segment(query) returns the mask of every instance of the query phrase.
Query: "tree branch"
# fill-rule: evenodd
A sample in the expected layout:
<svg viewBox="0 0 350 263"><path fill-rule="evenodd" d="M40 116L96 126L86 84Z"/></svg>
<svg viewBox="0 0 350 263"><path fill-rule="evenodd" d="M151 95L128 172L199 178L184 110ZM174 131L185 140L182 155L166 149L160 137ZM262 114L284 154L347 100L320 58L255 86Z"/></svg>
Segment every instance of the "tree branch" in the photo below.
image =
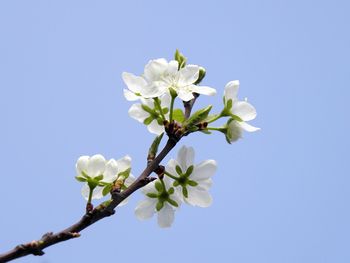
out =
<svg viewBox="0 0 350 263"><path fill-rule="evenodd" d="M190 117L193 106L196 100L199 96L199 94L197 93L193 93L194 98L193 99L189 101L185 101L183 102L185 110L185 119L188 119Z"/></svg>
<svg viewBox="0 0 350 263"><path fill-rule="evenodd" d="M134 192L157 178L149 177L149 176L153 171L157 169L160 163L164 158L175 146L181 137L173 135L172 131L167 130L169 138L163 149L152 162L151 161L135 182L122 192L116 191L112 192L112 198L109 203L105 202L101 204L91 211L86 213L78 222L67 228L55 234L51 232L44 234L41 239L17 246L13 249L3 254L0 254L0 263L7 262L30 254L39 256L44 254L43 249L56 244L70 239L79 237L81 231L98 221L115 213L115 209L120 203Z"/></svg>

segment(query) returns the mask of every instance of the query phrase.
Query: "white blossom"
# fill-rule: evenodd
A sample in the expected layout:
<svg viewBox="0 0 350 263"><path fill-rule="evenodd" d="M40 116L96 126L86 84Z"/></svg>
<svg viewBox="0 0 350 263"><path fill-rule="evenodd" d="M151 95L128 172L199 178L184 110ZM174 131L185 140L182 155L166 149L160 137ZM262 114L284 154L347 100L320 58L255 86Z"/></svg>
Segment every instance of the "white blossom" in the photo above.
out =
<svg viewBox="0 0 350 263"><path fill-rule="evenodd" d="M126 187L130 185L135 179L130 173L127 178L120 178L120 176L124 176L122 172L126 171L131 168L131 157L128 155L118 160L111 159L107 162L103 156L98 154L91 157L87 156L81 156L78 160L76 164L76 168L77 176L84 178L87 180L83 186L81 191L84 198L88 200L90 191L89 180L91 182L95 180L96 184L93 190L92 197L91 199L99 199L103 197L103 188L105 187L100 184L107 183L112 183L118 179L122 179ZM124 205L128 201L124 200L120 205Z"/></svg>
<svg viewBox="0 0 350 263"><path fill-rule="evenodd" d="M224 94L224 99L226 108L229 103L232 103L230 110L232 114L239 117L240 121L233 119L229 120L227 127L227 132L226 137L229 143L236 141L241 137L243 129L248 132L254 132L260 130L260 128L254 127L246 122L255 119L257 114L255 108L251 104L247 102L247 98L243 101L239 101L237 97L238 92L239 88L239 82L237 79L226 84Z"/></svg>
<svg viewBox="0 0 350 263"><path fill-rule="evenodd" d="M164 132L164 127L159 110L157 108L153 99L149 99L141 98L141 103L137 103L132 105L128 112L129 116L142 123L146 124L149 132L159 135ZM160 99L160 105L162 109L168 108L166 109L169 111L170 103L170 93L165 93ZM163 115L168 118L170 112L168 112ZM145 109L145 105L146 106L148 110ZM148 111L150 108L151 112Z"/></svg>
<svg viewBox="0 0 350 263"><path fill-rule="evenodd" d="M148 61L144 69L144 74L141 76L136 76L130 73L124 72L122 75L123 79L129 90L124 90L125 97L129 100L137 100L140 96L146 98L153 98L158 97L169 91L171 89L175 90L180 99L184 101L188 101L194 98L193 92L206 95L215 95L217 90L206 86L200 86L193 84L198 80L200 67L196 65L188 65L178 70L178 63L175 59L168 62L163 58Z"/></svg>
<svg viewBox="0 0 350 263"><path fill-rule="evenodd" d="M181 204L181 200L178 196L174 189L170 187L169 182L170 181L164 180L166 187L167 188L160 191L156 188L156 184L161 182L158 178L141 189L145 195L145 199L139 202L135 209L135 213L136 217L140 220L145 220L151 218L156 212L157 214L158 225L163 228L166 228L171 226L174 220L176 207L167 200L172 199L169 201L175 201L178 206ZM159 210L157 210L157 205L160 201L163 204Z"/></svg>
<svg viewBox="0 0 350 263"><path fill-rule="evenodd" d="M212 202L212 198L208 191L212 184L212 180L211 178L214 174L217 168L216 160L207 160L195 165L194 164L194 149L191 147L182 146L177 155L177 159L171 159L168 163L166 167L166 171L171 174L176 176L181 179L173 181L176 188L177 192L181 194L185 202L193 206L206 207L210 206ZM178 172L180 167L181 173Z"/></svg>

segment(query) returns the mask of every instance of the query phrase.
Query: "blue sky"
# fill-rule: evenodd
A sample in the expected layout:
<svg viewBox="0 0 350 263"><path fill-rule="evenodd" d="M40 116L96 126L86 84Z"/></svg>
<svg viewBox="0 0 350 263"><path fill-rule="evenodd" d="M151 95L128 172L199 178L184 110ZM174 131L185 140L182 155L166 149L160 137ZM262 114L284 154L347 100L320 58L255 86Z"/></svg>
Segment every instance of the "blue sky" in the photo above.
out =
<svg viewBox="0 0 350 263"><path fill-rule="evenodd" d="M81 185L75 181L75 162L79 156L101 153L108 158L119 158L129 153L133 159L133 172L136 176L143 170L148 147L153 137L142 125L128 117L127 111L131 104L123 98L121 72L127 71L139 74L149 59L163 57L171 59L177 47L193 62L208 69L204 84L218 89L218 97L200 97L197 108L213 103L215 112L221 110L223 86L230 80L240 79L240 98L247 97L257 109L259 117L251 123L263 129L259 132L245 135L238 143L227 145L222 134L189 136L180 143L195 147L197 160L216 159L219 165L211 192L215 201L209 209L182 207L177 214L173 228L159 229L154 219L140 223L133 214L134 207L142 197L139 192L134 195L128 206L118 209L116 215L100 222L83 232L80 238L48 248L44 257L26 257L17 262L89 262L113 260L120 262L208 262L273 263L350 262L349 162L348 111L350 68L349 3L345 1L184 1L0 1L0 115L1 119L0 142L1 183L0 200L2 211L0 227L0 250L5 251L20 243L36 239L48 231L57 231L77 221L84 211L84 201L80 194ZM174 157L180 145L169 155Z"/></svg>

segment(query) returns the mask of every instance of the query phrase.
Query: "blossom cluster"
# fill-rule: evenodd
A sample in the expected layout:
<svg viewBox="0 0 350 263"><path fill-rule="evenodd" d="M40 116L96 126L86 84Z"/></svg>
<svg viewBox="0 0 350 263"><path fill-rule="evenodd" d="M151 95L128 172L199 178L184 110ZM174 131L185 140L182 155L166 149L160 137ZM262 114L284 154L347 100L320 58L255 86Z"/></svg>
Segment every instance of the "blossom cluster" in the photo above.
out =
<svg viewBox="0 0 350 263"><path fill-rule="evenodd" d="M124 97L129 101L137 101L130 108L128 112L130 117L145 125L150 133L157 135L149 150L148 161L153 162L164 134L178 141L184 136L198 132L209 134L216 131L224 134L227 142L231 144L242 137L243 131L252 132L260 130L247 122L254 120L257 114L255 108L246 100L238 100L239 80L234 80L227 83L223 91L223 109L216 114L211 113L212 106L210 105L191 114L193 104L200 95L212 96L217 94L216 89L208 86L200 85L206 76L206 70L199 65L187 64L187 59L177 50L174 59L169 61L163 58L151 60L147 63L141 75L123 72L121 76L128 89L124 89ZM217 168L216 160L207 160L194 165L194 148L182 146L178 152L176 159L169 160L166 166L158 166L157 179L145 185L142 189L145 199L137 204L135 211L136 217L141 220L150 218L157 213L159 227L170 227L174 220L175 213L182 204L186 204L201 207L211 206L212 198L208 191L212 184L212 178ZM81 156L76 163L77 180L84 183L82 194L87 201L87 211L93 199L99 199L115 191L122 192L128 187L132 187L135 179L131 174L131 159L128 155L118 160L111 159L107 161L102 155ZM227 118L221 126L212 126L214 122ZM181 101L181 107L176 106L176 101ZM125 199L121 204L125 204Z"/></svg>

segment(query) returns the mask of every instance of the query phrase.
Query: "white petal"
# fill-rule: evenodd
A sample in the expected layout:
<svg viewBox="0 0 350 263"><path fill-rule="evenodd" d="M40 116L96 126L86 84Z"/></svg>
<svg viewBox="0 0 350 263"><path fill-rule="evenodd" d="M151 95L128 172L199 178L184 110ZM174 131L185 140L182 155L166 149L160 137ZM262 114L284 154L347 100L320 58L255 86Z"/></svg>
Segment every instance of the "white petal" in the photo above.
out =
<svg viewBox="0 0 350 263"><path fill-rule="evenodd" d="M141 189L144 194L151 193L157 193L157 191L155 187L155 182L160 180L157 180L159 179L155 180L149 183Z"/></svg>
<svg viewBox="0 0 350 263"><path fill-rule="evenodd" d="M161 97L161 104L162 108L166 107L170 108L171 98L170 94L171 93L167 92Z"/></svg>
<svg viewBox="0 0 350 263"><path fill-rule="evenodd" d="M112 183L113 181L117 179L118 169L118 165L116 160L112 159L107 162L106 167L104 174L103 181L108 183Z"/></svg>
<svg viewBox="0 0 350 263"><path fill-rule="evenodd" d="M148 131L154 134L158 135L162 134L165 130L163 125L159 125L157 121L158 120L153 120L147 127Z"/></svg>
<svg viewBox="0 0 350 263"><path fill-rule="evenodd" d="M204 161L195 166L193 172L190 176L190 179L195 180L193 181L199 182L203 180L205 180L209 178L215 174L217 168L217 164L215 160L208 160Z"/></svg>
<svg viewBox="0 0 350 263"><path fill-rule="evenodd" d="M82 188L81 191L82 196L83 196L87 201L89 196L90 190L90 189L87 183L85 183Z"/></svg>
<svg viewBox="0 0 350 263"><path fill-rule="evenodd" d="M128 178L125 180L124 185L127 187L129 187L136 179L131 173Z"/></svg>
<svg viewBox="0 0 350 263"><path fill-rule="evenodd" d="M188 167L192 165L194 161L194 149L191 147L182 146L178 152L177 159L178 162L181 168L183 173L185 173Z"/></svg>
<svg viewBox="0 0 350 263"><path fill-rule="evenodd" d="M206 207L210 206L212 202L212 198L208 191L204 191L200 190L195 187L188 187L188 198L185 199L185 201L191 205L196 206L202 207Z"/></svg>
<svg viewBox="0 0 350 263"><path fill-rule="evenodd" d="M250 132L254 132L260 130L260 128L255 127L245 122L239 122L239 124L245 131Z"/></svg>
<svg viewBox="0 0 350 263"><path fill-rule="evenodd" d="M134 95L136 94L127 89L125 89L123 91L124 93L124 97L129 101L135 101L141 98L140 96Z"/></svg>
<svg viewBox="0 0 350 263"><path fill-rule="evenodd" d="M170 227L174 220L174 210L171 205L170 205L166 202L165 201L164 206L158 213L158 224L161 228L165 228Z"/></svg>
<svg viewBox="0 0 350 263"><path fill-rule="evenodd" d="M146 98L153 98L162 96L162 95L168 91L168 89L169 85L166 82L162 81L154 81L151 83L142 90L141 91L142 96Z"/></svg>
<svg viewBox="0 0 350 263"><path fill-rule="evenodd" d="M103 187L97 186L93 191L92 199L101 199L103 196L102 191L103 193Z"/></svg>
<svg viewBox="0 0 350 263"><path fill-rule="evenodd" d="M131 167L131 157L128 155L124 156L124 157L117 160L118 172L119 173L123 172Z"/></svg>
<svg viewBox="0 0 350 263"><path fill-rule="evenodd" d="M233 99L231 100L234 101L237 99L237 96L239 88L239 80L235 80L227 83L225 87L224 94L225 100L228 101L229 99Z"/></svg>
<svg viewBox="0 0 350 263"><path fill-rule="evenodd" d="M217 93L215 89L210 87L204 86L200 86L192 85L191 88L192 92L194 92L205 95L212 96L217 94L215 93Z"/></svg>
<svg viewBox="0 0 350 263"><path fill-rule="evenodd" d="M236 121L234 120L230 122L228 126L228 134L229 140L230 142L234 142L241 138L242 136L242 129L241 125Z"/></svg>
<svg viewBox="0 0 350 263"><path fill-rule="evenodd" d="M201 190L208 191L209 189L212 185L212 179L210 178L208 179L199 181L197 186L196 186L198 190Z"/></svg>
<svg viewBox="0 0 350 263"><path fill-rule="evenodd" d="M157 200L156 198L146 198L146 199L138 203L137 207L135 209L135 213L136 217L140 220L144 220L152 217L155 212L155 208Z"/></svg>
<svg viewBox="0 0 350 263"><path fill-rule="evenodd" d="M140 91L143 87L147 85L147 83L143 77L137 76L131 73L123 72L122 75L123 80L127 86L129 90L130 90L135 93L140 93Z"/></svg>
<svg viewBox="0 0 350 263"><path fill-rule="evenodd" d="M91 157L90 157L87 168L87 172L89 176L94 177L98 176L104 173L105 169L106 161L104 157L102 155L98 154Z"/></svg>
<svg viewBox="0 0 350 263"><path fill-rule="evenodd" d="M178 76L179 76L178 82L178 86L181 87L190 85L197 81L199 76L199 66L195 65L188 65L183 68L179 70Z"/></svg>
<svg viewBox="0 0 350 263"><path fill-rule="evenodd" d="M168 62L163 58L159 58L161 59L152 60L147 63L144 69L144 77L149 81L155 81L159 80L163 73L167 70L168 66Z"/></svg>
<svg viewBox="0 0 350 263"><path fill-rule="evenodd" d="M185 101L189 101L194 98L193 93L192 95L192 91L188 91L187 89L181 89L177 90L178 97L182 100Z"/></svg>
<svg viewBox="0 0 350 263"><path fill-rule="evenodd" d="M252 120L256 117L257 114L255 108L249 103L245 101L237 101L233 103L232 109L232 113L240 117L243 121L247 121Z"/></svg>
<svg viewBox="0 0 350 263"><path fill-rule="evenodd" d="M150 114L142 109L142 108L141 104L137 103L138 104L133 104L130 108L128 112L128 113L130 117L135 119L140 122L143 123L146 118L150 116Z"/></svg>
<svg viewBox="0 0 350 263"><path fill-rule="evenodd" d="M89 156L83 156L79 157L79 158L76 163L76 171L78 176L81 175L81 174L83 170L86 174L87 173L87 169L89 158Z"/></svg>
<svg viewBox="0 0 350 263"><path fill-rule="evenodd" d="M178 61L174 60L170 60L172 61L169 61L167 70L167 74L172 75L170 76L175 76L177 74L178 70Z"/></svg>

